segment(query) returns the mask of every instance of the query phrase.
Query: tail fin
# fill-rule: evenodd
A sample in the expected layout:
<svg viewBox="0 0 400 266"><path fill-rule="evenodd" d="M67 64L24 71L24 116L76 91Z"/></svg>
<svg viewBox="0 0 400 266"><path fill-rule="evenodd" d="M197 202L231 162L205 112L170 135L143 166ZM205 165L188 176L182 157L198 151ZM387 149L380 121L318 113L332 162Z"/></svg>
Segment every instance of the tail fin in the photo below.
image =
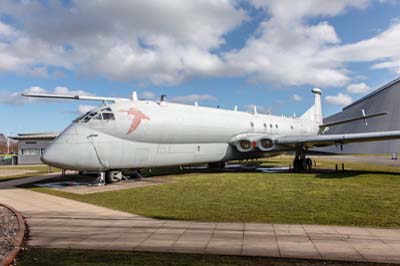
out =
<svg viewBox="0 0 400 266"><path fill-rule="evenodd" d="M322 111L321 96L322 92L320 89L316 88L315 88L311 90L315 95L315 101L314 105L307 110L301 117L301 118L305 119L309 119L316 122L319 126L320 125L323 123Z"/></svg>

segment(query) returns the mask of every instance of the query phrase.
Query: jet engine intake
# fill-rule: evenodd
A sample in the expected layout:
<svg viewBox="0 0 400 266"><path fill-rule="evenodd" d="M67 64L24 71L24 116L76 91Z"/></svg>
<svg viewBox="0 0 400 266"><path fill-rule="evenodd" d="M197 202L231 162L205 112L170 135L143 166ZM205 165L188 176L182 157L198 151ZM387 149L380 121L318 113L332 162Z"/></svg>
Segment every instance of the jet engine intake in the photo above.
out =
<svg viewBox="0 0 400 266"><path fill-rule="evenodd" d="M269 138L262 138L257 141L257 147L262 151L270 151L275 149L275 147L274 140Z"/></svg>
<svg viewBox="0 0 400 266"><path fill-rule="evenodd" d="M254 135L246 134L242 134L235 137L231 140L231 144L232 144L241 152L260 152L258 151L265 152L275 150L278 148L275 144L275 140L273 137L253 134Z"/></svg>
<svg viewBox="0 0 400 266"><path fill-rule="evenodd" d="M249 152L253 148L251 144L251 141L247 139L242 139L244 140L240 140L237 144L237 147L240 151L245 152Z"/></svg>

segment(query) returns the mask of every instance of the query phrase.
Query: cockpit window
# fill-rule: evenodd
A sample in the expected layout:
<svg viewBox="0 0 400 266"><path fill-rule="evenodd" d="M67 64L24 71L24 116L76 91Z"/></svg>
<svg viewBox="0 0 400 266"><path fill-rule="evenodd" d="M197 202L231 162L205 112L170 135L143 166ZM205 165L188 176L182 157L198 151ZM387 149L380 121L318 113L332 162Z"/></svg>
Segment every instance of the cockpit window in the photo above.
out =
<svg viewBox="0 0 400 266"><path fill-rule="evenodd" d="M78 121L82 123L86 123L92 120L115 120L115 118L111 108L107 107L106 107L96 111L90 111L84 115L76 119L74 122L78 122Z"/></svg>
<svg viewBox="0 0 400 266"><path fill-rule="evenodd" d="M103 120L115 120L114 114L112 113L103 113Z"/></svg>
<svg viewBox="0 0 400 266"><path fill-rule="evenodd" d="M96 120L102 120L102 114L100 113L96 115L96 117L95 115L93 119Z"/></svg>
<svg viewBox="0 0 400 266"><path fill-rule="evenodd" d="M98 112L92 112L90 113L83 118L82 121L83 122L85 123L91 120L97 113Z"/></svg>

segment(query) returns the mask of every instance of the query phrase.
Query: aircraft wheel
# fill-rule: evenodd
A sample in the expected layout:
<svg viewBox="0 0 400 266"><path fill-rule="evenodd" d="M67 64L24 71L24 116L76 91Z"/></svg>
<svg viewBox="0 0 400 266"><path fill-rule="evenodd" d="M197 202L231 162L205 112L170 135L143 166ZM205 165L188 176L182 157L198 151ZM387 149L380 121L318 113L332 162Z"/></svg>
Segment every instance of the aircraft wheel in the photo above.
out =
<svg viewBox="0 0 400 266"><path fill-rule="evenodd" d="M307 170L311 170L313 166L313 163L311 159L310 158L306 158L305 161L306 168Z"/></svg>
<svg viewBox="0 0 400 266"><path fill-rule="evenodd" d="M296 159L298 158L294 159L293 164L293 168L295 171L300 170L300 164L301 166L300 161L300 159Z"/></svg>
<svg viewBox="0 0 400 266"><path fill-rule="evenodd" d="M106 179L107 183L113 183L118 182L122 180L122 172L120 171L109 171L107 172L106 173Z"/></svg>
<svg viewBox="0 0 400 266"><path fill-rule="evenodd" d="M304 159L300 159L300 170L306 170L306 160Z"/></svg>

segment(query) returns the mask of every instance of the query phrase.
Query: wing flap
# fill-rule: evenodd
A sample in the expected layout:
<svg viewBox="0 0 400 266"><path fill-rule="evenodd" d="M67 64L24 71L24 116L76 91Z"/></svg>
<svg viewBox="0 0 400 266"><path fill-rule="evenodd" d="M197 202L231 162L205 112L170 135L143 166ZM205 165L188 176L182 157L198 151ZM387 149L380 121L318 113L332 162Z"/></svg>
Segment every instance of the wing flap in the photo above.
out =
<svg viewBox="0 0 400 266"><path fill-rule="evenodd" d="M306 136L291 136L281 137L276 140L276 144L280 145L295 146L320 147L338 144L342 144L351 143L361 142L380 141L385 140L400 139L400 131L383 131L381 132L358 133L346 134L334 134L328 135Z"/></svg>

